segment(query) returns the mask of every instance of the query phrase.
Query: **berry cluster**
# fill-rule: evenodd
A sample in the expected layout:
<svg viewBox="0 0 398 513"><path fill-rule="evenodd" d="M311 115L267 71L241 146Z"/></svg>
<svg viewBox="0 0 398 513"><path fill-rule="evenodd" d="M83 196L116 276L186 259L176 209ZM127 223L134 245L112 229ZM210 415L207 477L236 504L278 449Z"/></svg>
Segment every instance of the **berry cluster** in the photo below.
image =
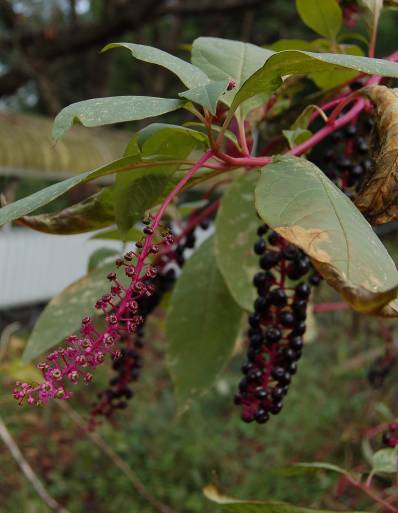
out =
<svg viewBox="0 0 398 513"><path fill-rule="evenodd" d="M388 427L388 430L383 434L382 441L385 446L394 448L394 447L398 446L398 422L393 422L395 423L391 423Z"/></svg>
<svg viewBox="0 0 398 513"><path fill-rule="evenodd" d="M371 117L361 117L356 124L349 125L343 129L333 132L325 141L326 151L322 151L322 147L318 149L318 154L314 156L313 160L338 187L350 196L354 196L360 187L367 175L372 172L374 164L372 160L369 156L369 149L367 138L374 123Z"/></svg>
<svg viewBox="0 0 398 513"><path fill-rule="evenodd" d="M82 382L87 385L92 379L92 370L104 362L108 353L116 360L121 357L120 341L135 334L144 321L143 311L140 311L140 303L154 296L156 291L153 281L158 276L158 267L144 263L150 255L157 255L162 244L171 245L174 240L169 230L162 234L158 243L153 243L155 236L155 224L151 217L144 220L144 238L136 243L138 252L130 251L116 261L116 267L123 270L130 282L126 288L119 280L116 272L110 272L107 276L110 283L110 291L102 296L95 304L97 311L103 314L107 326L99 332L90 316L83 318L79 335L72 335L66 338L64 347L57 349L47 356L46 360L38 365L43 375L44 381L39 384L17 383L13 393L14 397L20 404L25 400L31 405L39 405L53 399L68 399L72 394L66 385Z"/></svg>
<svg viewBox="0 0 398 513"><path fill-rule="evenodd" d="M288 242L275 232L269 230L268 226L262 225L258 230L259 237L254 246L254 252L260 256L259 263L263 270L254 275L253 282L258 294L254 304L254 313L248 317L250 327L248 331L249 345L247 353L247 362L241 367L244 376L239 385L239 392L233 401L242 408L242 420L246 422L256 421L261 424L267 422L271 414L278 414L283 406L283 398L287 394L291 380L297 369L297 363L301 356L303 347L303 335L306 329L306 312L312 286L319 285L321 276L315 271L309 258L303 251Z"/></svg>
<svg viewBox="0 0 398 513"><path fill-rule="evenodd" d="M134 391L130 388L131 383L138 380L142 366L142 350L144 347L144 334L145 324L149 316L159 304L164 294L173 287L176 275L173 269L159 270L159 274L152 280L152 284L155 288L154 293L150 296L143 296L137 300L140 313L143 318L141 325L136 329L135 333L121 340L119 345L122 345L119 358L113 362L112 367L116 374L109 382L109 386L105 390L98 393L98 401L92 406L89 428L93 431L97 424L98 417L104 417L110 419L118 409L125 409L127 406L127 401L134 396Z"/></svg>
<svg viewBox="0 0 398 513"><path fill-rule="evenodd" d="M196 227L193 227L164 255L156 254L155 261L158 271L157 276L150 281L155 291L151 296L143 296L137 300L139 311L142 317L142 322L135 332L123 341L124 346L121 350L121 355L113 364L113 368L116 374L109 382L109 386L98 394L98 401L93 405L89 427L95 429L98 417L103 417L110 419L118 409L123 409L127 407L127 400L133 398L134 394L129 385L138 379L142 365L142 350L144 346L145 327L148 317L160 303L164 294L172 288L176 279L176 270L171 266L176 263L177 269L183 267L186 257L186 251L194 248L197 242ZM200 222L200 227L205 231L210 225L210 219L205 219Z"/></svg>

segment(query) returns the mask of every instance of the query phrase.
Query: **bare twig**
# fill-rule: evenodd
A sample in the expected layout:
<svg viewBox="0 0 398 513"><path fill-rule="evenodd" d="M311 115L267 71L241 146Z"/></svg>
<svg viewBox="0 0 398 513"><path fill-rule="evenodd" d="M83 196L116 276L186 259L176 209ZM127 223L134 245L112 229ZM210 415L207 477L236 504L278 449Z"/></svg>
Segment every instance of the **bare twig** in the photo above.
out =
<svg viewBox="0 0 398 513"><path fill-rule="evenodd" d="M59 504L54 498L50 496L40 480L24 457L16 443L9 432L2 418L0 416L0 436L4 443L10 451L16 462L39 496L47 505L51 509L58 513L71 513Z"/></svg>
<svg viewBox="0 0 398 513"><path fill-rule="evenodd" d="M88 438L108 456L112 461L125 475L131 483L139 495L155 508L159 513L176 513L175 511L152 496L138 477L128 465L98 433L94 432L88 431L86 422L66 401L57 401L58 406L65 410L72 420L79 426L80 426Z"/></svg>

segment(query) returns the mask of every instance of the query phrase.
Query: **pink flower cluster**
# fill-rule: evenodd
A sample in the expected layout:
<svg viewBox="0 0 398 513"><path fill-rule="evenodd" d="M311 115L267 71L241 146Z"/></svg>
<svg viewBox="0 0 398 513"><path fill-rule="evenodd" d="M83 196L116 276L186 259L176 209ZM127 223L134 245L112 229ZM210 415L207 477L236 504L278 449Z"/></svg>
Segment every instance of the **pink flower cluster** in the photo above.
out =
<svg viewBox="0 0 398 513"><path fill-rule="evenodd" d="M134 333L143 322L143 318L138 311L139 307L138 300L145 296L150 297L154 292L154 288L150 281L157 276L158 270L155 266L144 265L145 258L151 253L156 254L159 250L159 246L150 244L154 233L149 227L145 227L146 240L137 242L137 247L144 248L137 253L130 251L116 261L116 266L123 269L130 282L127 288L118 281L116 272L109 273L107 277L111 284L110 292L102 296L95 304L95 308L103 313L106 324L106 328L99 333L90 317L83 318L79 335L71 335L66 338L64 347L56 350L47 356L46 360L38 365L44 379L43 383L33 384L17 382L13 392L14 397L21 405L25 400L30 405L40 405L47 402L51 399L69 399L73 393L65 387L67 383L75 385L82 382L87 385L92 379L91 370L102 364L105 360L107 354L111 355L114 360L120 357L119 341L124 336ZM173 242L171 234L167 233L161 243L171 244ZM135 258L136 265L131 264Z"/></svg>

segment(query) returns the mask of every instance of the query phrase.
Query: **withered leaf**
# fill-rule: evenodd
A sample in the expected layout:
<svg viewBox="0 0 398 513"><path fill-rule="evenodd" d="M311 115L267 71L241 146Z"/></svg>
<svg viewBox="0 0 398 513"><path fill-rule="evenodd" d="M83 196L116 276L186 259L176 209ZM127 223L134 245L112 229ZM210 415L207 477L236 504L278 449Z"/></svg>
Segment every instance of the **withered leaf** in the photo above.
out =
<svg viewBox="0 0 398 513"><path fill-rule="evenodd" d="M271 164L263 168L255 192L255 201L257 210L263 220L290 242L298 246L310 256L315 266L330 285L335 288L354 309L362 313L380 315L397 316L394 305L386 306L397 297L398 285L398 272L393 261L369 224L348 197L341 192L318 167L303 158L291 157L276 157Z"/></svg>
<svg viewBox="0 0 398 513"><path fill-rule="evenodd" d="M115 219L113 199L113 192L111 188L106 187L99 192L76 204L55 213L26 216L19 218L17 222L37 231L51 234L68 235L86 232L106 227L115 223Z"/></svg>
<svg viewBox="0 0 398 513"><path fill-rule="evenodd" d="M371 224L383 224L398 218L398 90L394 90L384 86L372 86L363 91L375 105L376 116L376 128L371 146L373 158L375 162L375 169L365 180L356 198L355 203Z"/></svg>

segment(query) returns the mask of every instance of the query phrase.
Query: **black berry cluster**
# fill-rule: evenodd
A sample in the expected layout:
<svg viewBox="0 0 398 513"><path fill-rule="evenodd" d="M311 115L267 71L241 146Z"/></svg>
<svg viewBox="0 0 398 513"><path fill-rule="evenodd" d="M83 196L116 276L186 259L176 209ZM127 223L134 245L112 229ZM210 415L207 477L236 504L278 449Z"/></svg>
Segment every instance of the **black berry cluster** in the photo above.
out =
<svg viewBox="0 0 398 513"><path fill-rule="evenodd" d="M360 117L356 124L351 124L340 130L333 132L320 146L312 159L339 188L350 196L354 196L360 187L367 175L373 171L374 164L369 155L369 150L368 137L374 123L371 117L368 116L364 117Z"/></svg>
<svg viewBox="0 0 398 513"><path fill-rule="evenodd" d="M259 237L254 246L254 252L258 255L261 269L254 277L253 282L258 294L254 304L254 313L249 316L249 320L247 360L241 368L244 376L239 385L239 392L233 401L242 408L242 420L246 422L255 422L262 424L269 420L270 414L275 415L282 411L284 397L287 393L292 379L297 370L297 363L303 352L303 338L306 328L307 307L312 287L319 284L322 278L314 269L310 260L304 252L264 225L258 228Z"/></svg>
<svg viewBox="0 0 398 513"><path fill-rule="evenodd" d="M382 441L385 446L394 448L394 447L398 446L398 422L393 422L395 423L391 423L388 427L388 430L383 434Z"/></svg>

